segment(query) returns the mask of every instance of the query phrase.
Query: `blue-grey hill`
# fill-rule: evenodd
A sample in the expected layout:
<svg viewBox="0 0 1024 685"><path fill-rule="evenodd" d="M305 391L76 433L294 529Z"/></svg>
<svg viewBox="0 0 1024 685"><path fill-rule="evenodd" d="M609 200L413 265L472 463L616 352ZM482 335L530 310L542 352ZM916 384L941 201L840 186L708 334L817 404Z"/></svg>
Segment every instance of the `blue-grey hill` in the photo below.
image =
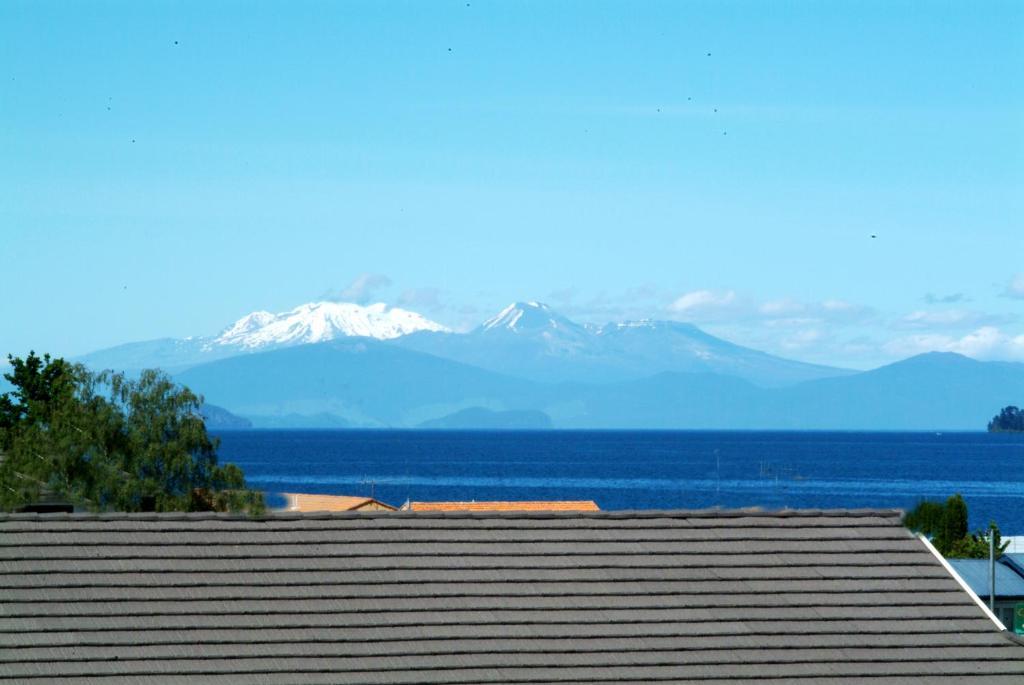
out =
<svg viewBox="0 0 1024 685"><path fill-rule="evenodd" d="M598 326L578 324L538 302L516 302L468 333L452 333L414 313L373 304L369 307L324 302L307 304L279 314L256 312L246 315L214 336L164 339L125 344L84 355L76 359L95 369L111 368L131 372L156 366L174 374L198 365L225 358L356 336L387 340L390 344L501 373L546 383L573 382L602 383L638 379L663 372L712 373L738 377L765 387L779 387L814 379L847 375L851 371L789 360L737 345L708 334L691 324L651 320L616 322Z"/></svg>
<svg viewBox="0 0 1024 685"><path fill-rule="evenodd" d="M415 313L379 305L312 303L278 315L260 311L245 316L216 337L136 343L100 351L80 359L92 367L130 371L149 366L169 368L178 380L206 396L206 400L262 427L494 427L519 417L548 417L554 428L948 430L981 430L998 407L1021 403L1024 396L1024 364L975 361L955 354L926 354L863 373L783 359L721 340L685 323L657 321L620 322L602 326L580 325L537 302L514 303L469 333L453 333Z"/></svg>
<svg viewBox="0 0 1024 685"><path fill-rule="evenodd" d="M763 388L738 378L716 374L666 372L642 379L601 384L535 382L504 375L366 338L309 345L226 359L195 367L177 376L178 380L206 395L207 399L245 417L301 415L335 417L355 427L413 427L480 406L492 411L543 411L557 428L704 429L978 430L996 408L1024 395L1024 364L981 362L950 354L927 354L871 371L839 378L811 381L784 388ZM487 427L483 424L459 423L459 427Z"/></svg>
<svg viewBox="0 0 1024 685"><path fill-rule="evenodd" d="M539 394L538 385L419 352L401 349L370 338L347 338L324 343L303 345L260 353L242 355L197 366L175 376L178 381L203 393L207 400L245 417L272 417L330 415L357 427L413 426L473 406L531 409Z"/></svg>
<svg viewBox="0 0 1024 685"><path fill-rule="evenodd" d="M491 370L543 382L577 381L602 383L642 378L662 372L711 373L738 377L766 387L778 387L814 379L847 375L847 370L789 360L737 345L708 334L691 324L668 321L645 320L611 323L600 326L582 326L536 302L516 302L469 333L418 332L392 340L392 344L425 352Z"/></svg>

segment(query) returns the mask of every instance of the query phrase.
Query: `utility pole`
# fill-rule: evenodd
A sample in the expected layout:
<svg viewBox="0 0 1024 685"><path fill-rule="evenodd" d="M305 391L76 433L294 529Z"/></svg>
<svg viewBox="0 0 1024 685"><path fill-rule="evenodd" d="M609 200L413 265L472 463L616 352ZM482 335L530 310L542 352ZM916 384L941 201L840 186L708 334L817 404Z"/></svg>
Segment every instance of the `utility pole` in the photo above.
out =
<svg viewBox="0 0 1024 685"><path fill-rule="evenodd" d="M990 527L989 538L989 577L990 585L989 606L990 610L995 611L995 529Z"/></svg>

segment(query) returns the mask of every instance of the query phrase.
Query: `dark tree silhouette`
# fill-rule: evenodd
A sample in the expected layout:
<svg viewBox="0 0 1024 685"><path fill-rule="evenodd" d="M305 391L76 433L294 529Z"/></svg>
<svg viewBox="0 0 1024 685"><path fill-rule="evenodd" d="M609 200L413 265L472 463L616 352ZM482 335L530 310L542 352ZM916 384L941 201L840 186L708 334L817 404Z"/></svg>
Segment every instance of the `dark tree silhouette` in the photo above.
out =
<svg viewBox="0 0 1024 685"><path fill-rule="evenodd" d="M988 432L1024 432L1024 411L1015 406L1011 405L1004 408L988 423Z"/></svg>

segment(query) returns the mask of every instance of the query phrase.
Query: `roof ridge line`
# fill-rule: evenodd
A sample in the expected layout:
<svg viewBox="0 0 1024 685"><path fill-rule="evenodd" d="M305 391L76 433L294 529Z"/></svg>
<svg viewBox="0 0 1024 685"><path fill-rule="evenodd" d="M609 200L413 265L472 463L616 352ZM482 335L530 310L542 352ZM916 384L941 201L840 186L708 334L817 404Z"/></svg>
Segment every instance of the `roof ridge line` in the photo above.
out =
<svg viewBox="0 0 1024 685"><path fill-rule="evenodd" d="M839 518L902 517L903 511L899 509L866 508L832 509L784 509L772 510L748 508L744 509L653 509L578 511L437 511L299 512L277 511L258 516L234 513L208 512L109 512L39 513L0 513L0 522L41 521L119 521L202 521L206 520L262 522L267 521L395 518L422 519L428 518L511 519L639 519L662 518L682 519L691 518Z"/></svg>

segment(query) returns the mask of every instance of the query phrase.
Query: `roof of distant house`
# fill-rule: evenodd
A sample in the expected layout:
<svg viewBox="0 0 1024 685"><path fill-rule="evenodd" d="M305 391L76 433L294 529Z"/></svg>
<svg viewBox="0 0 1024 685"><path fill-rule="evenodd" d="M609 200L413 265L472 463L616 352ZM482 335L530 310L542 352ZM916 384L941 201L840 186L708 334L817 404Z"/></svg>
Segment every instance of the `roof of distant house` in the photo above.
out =
<svg viewBox="0 0 1024 685"><path fill-rule="evenodd" d="M408 512L281 514L259 519L211 514L0 514L0 683L137 685L212 682L223 684L430 683L603 683L672 682L901 684L1024 683L1024 647L1000 632L980 604L961 588L929 546L903 529L898 511Z"/></svg>
<svg viewBox="0 0 1024 685"><path fill-rule="evenodd" d="M333 512L356 511L366 509L382 509L394 511L398 508L369 497L324 495L318 494L292 493L283 493L287 503L285 511L294 512Z"/></svg>
<svg viewBox="0 0 1024 685"><path fill-rule="evenodd" d="M1024 557L1024 536L1001 536L1001 542L1006 544L1006 548L1003 553L1017 553Z"/></svg>
<svg viewBox="0 0 1024 685"><path fill-rule="evenodd" d="M983 599L987 599L990 593L990 575L989 561L985 559L948 559L949 563L976 594ZM1024 597L1024 578L1016 570L1004 563L996 562L995 567L995 585L997 597Z"/></svg>
<svg viewBox="0 0 1024 685"><path fill-rule="evenodd" d="M529 512L557 511L566 512L578 512L599 511L597 504L589 499L581 501L460 501L438 502L410 502L402 508L413 511L428 512L460 511L467 512L514 512L518 511Z"/></svg>
<svg viewBox="0 0 1024 685"><path fill-rule="evenodd" d="M1001 556L1000 561L1013 569L1022 576L1024 576L1024 553L1005 553Z"/></svg>

